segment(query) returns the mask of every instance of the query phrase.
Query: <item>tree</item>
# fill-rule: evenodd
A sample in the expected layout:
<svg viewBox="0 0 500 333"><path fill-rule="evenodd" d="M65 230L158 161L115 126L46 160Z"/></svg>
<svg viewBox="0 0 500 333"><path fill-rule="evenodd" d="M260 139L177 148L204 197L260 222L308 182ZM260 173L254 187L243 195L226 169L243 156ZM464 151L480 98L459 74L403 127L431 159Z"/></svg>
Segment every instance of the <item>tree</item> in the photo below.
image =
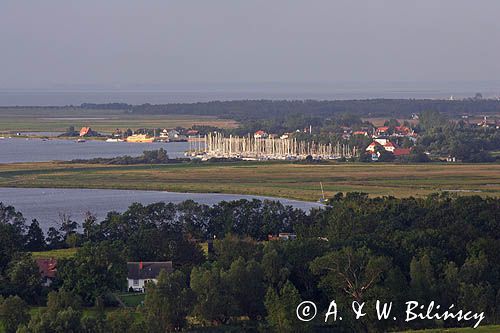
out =
<svg viewBox="0 0 500 333"><path fill-rule="evenodd" d="M278 291L284 284L287 280L290 274L290 271L286 264L286 259L279 255L276 249L272 248L269 243L265 248L263 258L261 262L265 281L266 281L268 285Z"/></svg>
<svg viewBox="0 0 500 333"><path fill-rule="evenodd" d="M186 277L183 272L178 271L168 274L163 270L159 274L157 283L149 284L146 288L146 295L144 303L143 311L148 332L157 333L177 331L180 330L186 326L186 318L191 310L192 301L194 296L188 286Z"/></svg>
<svg viewBox="0 0 500 333"><path fill-rule="evenodd" d="M436 291L436 283L435 279L433 266L428 255L425 255L418 259L419 258L414 257L410 264L410 273L411 281L410 286L413 294L416 299L422 301L429 301L433 300L433 296Z"/></svg>
<svg viewBox="0 0 500 333"><path fill-rule="evenodd" d="M42 230L40 227L39 222L35 219L34 219L28 229L28 231L26 237L26 249L30 251L40 251L46 248L45 238Z"/></svg>
<svg viewBox="0 0 500 333"><path fill-rule="evenodd" d="M277 293L273 288L269 288L265 297L265 305L267 312L267 321L273 331L280 332L300 332L305 331L304 328L305 324L299 321L295 314L297 306L301 303L300 294L293 284L288 280L283 287Z"/></svg>
<svg viewBox="0 0 500 333"><path fill-rule="evenodd" d="M422 112L419 117L419 124L423 127L425 131L428 131L432 129L446 125L447 121L446 117L437 111L429 110L425 110L427 111Z"/></svg>
<svg viewBox="0 0 500 333"><path fill-rule="evenodd" d="M78 296L70 292L60 290L59 292L51 292L48 294L47 307L35 314L31 319L26 330L29 332L52 333L80 332L82 329L81 314L81 301Z"/></svg>
<svg viewBox="0 0 500 333"><path fill-rule="evenodd" d="M9 264L7 271L7 276L13 293L19 295L25 299L29 299L33 302L36 302L36 296L40 294L41 288L41 279L40 272L30 253L18 253Z"/></svg>
<svg viewBox="0 0 500 333"><path fill-rule="evenodd" d="M0 316L4 324L4 329L6 333L14 333L20 325L28 322L30 318L28 310L29 308L25 302L18 296L10 296L4 300L0 304Z"/></svg>
<svg viewBox="0 0 500 333"><path fill-rule="evenodd" d="M227 322L231 316L236 314L238 311L237 305L230 292L227 280L223 271L217 264L211 266L201 267L194 267L191 273L190 280L190 286L196 296L196 300L194 310L194 314L208 321L212 321L219 324Z"/></svg>
<svg viewBox="0 0 500 333"><path fill-rule="evenodd" d="M86 241L96 242L101 239L99 239L99 223L98 225L96 216L89 211L88 210L85 214L84 222L82 224L83 232L83 236L85 240Z"/></svg>
<svg viewBox="0 0 500 333"><path fill-rule="evenodd" d="M371 251L366 248L355 249L348 247L327 254L314 260L311 264L311 270L318 275L323 275L320 284L333 295L339 290L343 292L355 301L362 302L365 293L378 282L382 274L390 269L390 261L387 257L373 255Z"/></svg>
<svg viewBox="0 0 500 333"><path fill-rule="evenodd" d="M120 310L109 312L106 318L107 332L112 333L129 333L134 332L135 314L133 310L127 309L120 309Z"/></svg>
<svg viewBox="0 0 500 333"><path fill-rule="evenodd" d="M255 258L258 260L261 256L262 246L256 241L249 237L242 239L232 235L228 235L222 240L214 240L214 249L217 262L222 265L222 267L227 269L236 259L241 258L248 260Z"/></svg>
<svg viewBox="0 0 500 333"><path fill-rule="evenodd" d="M72 220L70 215L68 215L64 213L60 213L59 215L60 221L60 231L63 239L69 247L75 247L77 242L76 231L78 228L78 224L77 222Z"/></svg>
<svg viewBox="0 0 500 333"><path fill-rule="evenodd" d="M47 235L46 242L50 249L57 249L62 247L63 243L62 237L60 233L56 228L52 227L51 226L48 230Z"/></svg>
<svg viewBox="0 0 500 333"><path fill-rule="evenodd" d="M97 297L106 295L107 293L118 290L122 290L126 281L126 261L123 249L123 245L119 242L113 242L105 241L95 245L87 243L82 247L78 249L74 259L61 260L58 266L58 273L59 277L63 282L62 286L65 290L72 291L82 297L83 301L87 304L93 304Z"/></svg>
<svg viewBox="0 0 500 333"><path fill-rule="evenodd" d="M25 220L21 213L16 211L14 207L10 206L6 206L0 201L0 273L1 275L13 256L17 252L24 250L26 225L25 224Z"/></svg>
<svg viewBox="0 0 500 333"><path fill-rule="evenodd" d="M265 289L263 283L263 273L261 267L254 259L247 262L241 257L232 263L226 274L229 290L237 305L241 315L247 315L250 319L255 320L259 317L264 314L265 311L263 302L265 293Z"/></svg>

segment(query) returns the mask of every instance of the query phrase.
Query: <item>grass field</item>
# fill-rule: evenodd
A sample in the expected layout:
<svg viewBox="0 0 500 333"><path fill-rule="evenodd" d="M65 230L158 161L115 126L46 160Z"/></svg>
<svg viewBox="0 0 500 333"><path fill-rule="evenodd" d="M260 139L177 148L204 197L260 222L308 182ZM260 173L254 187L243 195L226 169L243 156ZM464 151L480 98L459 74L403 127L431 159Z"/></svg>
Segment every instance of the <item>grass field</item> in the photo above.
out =
<svg viewBox="0 0 500 333"><path fill-rule="evenodd" d="M145 294L143 293L134 293L126 292L128 293L124 293L116 294L117 297L122 301L125 306L134 308L138 306L139 305L141 305L145 298Z"/></svg>
<svg viewBox="0 0 500 333"><path fill-rule="evenodd" d="M207 125L228 128L236 127L237 123L231 120L219 119L215 117L205 116L175 115L133 115L121 110L88 110L75 107L66 107L64 108L0 108L0 132L63 132L70 126L74 126L78 129L84 126L90 126L95 130L104 133L109 133L113 131L117 128L124 129L129 128L133 129L142 128L173 128L178 126L188 128L194 125Z"/></svg>
<svg viewBox="0 0 500 333"><path fill-rule="evenodd" d="M413 165L397 164L354 164L330 163L309 165L283 162L239 162L237 163L219 163L123 166L66 164L62 163L41 163L7 164L0 165L0 187L93 188L158 190L167 191L247 194L283 197L312 201L317 200L321 194L319 182L322 182L327 196L331 196L338 192L362 191L374 196L390 195L398 197L421 196L440 191L450 191L462 194L473 194L497 196L500 194L500 164L417 164Z"/></svg>
<svg viewBox="0 0 500 333"><path fill-rule="evenodd" d="M77 248L69 248L67 249L59 249L46 251L32 252L32 257L35 259L48 259L52 258L57 259L64 259L73 257L76 254Z"/></svg>

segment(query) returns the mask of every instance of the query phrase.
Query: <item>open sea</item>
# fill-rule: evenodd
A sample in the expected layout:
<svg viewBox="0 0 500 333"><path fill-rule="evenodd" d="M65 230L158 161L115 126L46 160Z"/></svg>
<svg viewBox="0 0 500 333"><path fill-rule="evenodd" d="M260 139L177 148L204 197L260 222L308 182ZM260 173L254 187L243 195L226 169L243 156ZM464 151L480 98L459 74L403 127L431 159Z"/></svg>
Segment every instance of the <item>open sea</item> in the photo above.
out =
<svg viewBox="0 0 500 333"><path fill-rule="evenodd" d="M478 92L482 93L484 98L498 98L500 94L500 81L479 81L469 82L374 82L364 83L348 82L326 83L244 83L190 84L172 84L145 88L140 86L95 88L91 87L72 87L37 89L0 89L0 106L55 106L78 105L85 103L104 103L119 102L131 104L140 104L147 103L156 104L205 102L219 100L244 100L248 99L295 100L313 99L318 100L386 98L404 99L411 98L447 99L451 97L458 98L472 97Z"/></svg>

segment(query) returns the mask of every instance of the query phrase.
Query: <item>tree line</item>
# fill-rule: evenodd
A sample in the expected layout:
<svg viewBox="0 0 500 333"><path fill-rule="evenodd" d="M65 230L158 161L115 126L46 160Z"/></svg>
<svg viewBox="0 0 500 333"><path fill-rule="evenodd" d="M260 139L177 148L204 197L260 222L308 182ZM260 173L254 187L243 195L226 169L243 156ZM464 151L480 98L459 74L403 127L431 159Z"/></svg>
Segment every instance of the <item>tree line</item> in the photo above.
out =
<svg viewBox="0 0 500 333"><path fill-rule="evenodd" d="M11 323L22 332L85 332L90 331L161 332L208 327L217 331L232 327L241 330L289 332L332 330L343 332L368 332L468 325L454 321L425 320L404 323L404 301L415 300L425 304L434 301L444 308L454 304L456 308L485 312L485 323L500 323L500 199L475 196L457 196L445 193L421 198L370 197L362 193L336 194L324 209L313 209L308 213L270 201L240 200L209 206L189 201L180 204L158 203L148 205L134 204L124 213L110 212L101 222L89 214L80 228L68 218L58 229L52 228L46 240L34 221L28 226L22 215L12 207L0 205L0 292L4 299L0 311L4 322ZM126 261L174 261L174 274L161 273L157 284L147 286L144 303L136 309L125 309L92 316L83 315L82 306L92 306L96 309L117 304L112 293L125 288ZM78 246L76 256L58 262L58 279L48 288L42 288L30 253L36 245L45 249ZM315 301L319 309L326 309L333 298L343 307L343 321L326 323L320 317L308 323L297 321L294 308L303 300ZM378 321L371 313L357 321L347 309L352 301L365 302L372 306L377 299L392 303L396 320ZM267 237L281 232L295 232L298 239L289 241L267 241ZM26 308L26 304L47 304L46 308L35 315L22 317L27 312L13 309ZM205 254L200 244L210 240L214 249Z"/></svg>
<svg viewBox="0 0 500 333"><path fill-rule="evenodd" d="M313 100L243 100L188 103L154 104L131 105L119 103L103 104L84 103L80 107L84 109L116 109L139 114L177 114L208 115L233 119L239 121L278 118L283 119L291 115L305 115L313 117L326 118L339 114L353 114L362 117L408 118L413 114L418 114L427 110L432 110L452 116L467 114L500 114L500 100L492 99L473 98L460 100L408 99L378 99L321 101Z"/></svg>

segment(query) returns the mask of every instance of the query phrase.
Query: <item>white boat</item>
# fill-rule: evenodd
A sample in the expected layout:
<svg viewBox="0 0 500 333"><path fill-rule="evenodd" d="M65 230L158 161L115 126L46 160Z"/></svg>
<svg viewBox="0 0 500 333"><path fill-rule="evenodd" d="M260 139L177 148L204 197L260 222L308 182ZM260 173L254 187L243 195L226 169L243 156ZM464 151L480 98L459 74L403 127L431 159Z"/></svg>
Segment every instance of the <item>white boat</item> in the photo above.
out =
<svg viewBox="0 0 500 333"><path fill-rule="evenodd" d="M116 138L109 138L104 141L106 142L123 142L124 140Z"/></svg>
<svg viewBox="0 0 500 333"><path fill-rule="evenodd" d="M83 143L87 141L84 139L77 139L76 142L79 143Z"/></svg>
<svg viewBox="0 0 500 333"><path fill-rule="evenodd" d="M328 199L325 198L325 196L322 183L321 181L320 184L322 193L322 197L317 201L322 204L326 204L328 203Z"/></svg>

